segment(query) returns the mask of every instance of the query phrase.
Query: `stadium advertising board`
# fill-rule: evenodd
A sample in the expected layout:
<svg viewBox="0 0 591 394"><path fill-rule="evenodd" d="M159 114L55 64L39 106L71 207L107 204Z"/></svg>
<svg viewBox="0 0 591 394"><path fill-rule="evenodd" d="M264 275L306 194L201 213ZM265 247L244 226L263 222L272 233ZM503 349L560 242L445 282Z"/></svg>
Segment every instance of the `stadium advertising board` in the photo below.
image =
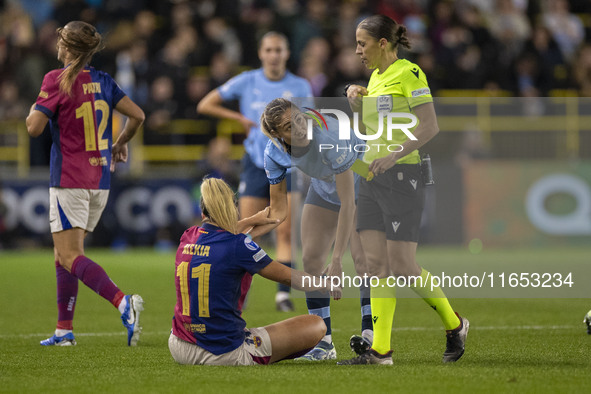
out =
<svg viewBox="0 0 591 394"><path fill-rule="evenodd" d="M591 163L587 162L570 163L566 162L512 161L476 161L464 170L464 196L465 200L464 221L465 242L469 242L474 239L479 239L487 246L532 246L582 244L588 241L591 231Z"/></svg>

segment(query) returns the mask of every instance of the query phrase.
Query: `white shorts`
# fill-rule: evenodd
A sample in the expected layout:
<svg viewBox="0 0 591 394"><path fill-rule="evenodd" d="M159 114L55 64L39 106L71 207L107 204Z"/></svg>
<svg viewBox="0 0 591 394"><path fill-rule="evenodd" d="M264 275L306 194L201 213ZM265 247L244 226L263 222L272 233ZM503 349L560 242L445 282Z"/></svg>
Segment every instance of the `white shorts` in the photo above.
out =
<svg viewBox="0 0 591 394"><path fill-rule="evenodd" d="M272 353L271 340L265 328L260 327L246 330L247 335L242 345L232 351L220 355L216 355L196 345L180 339L171 333L168 343L171 354L175 361L180 364L199 365L211 365L244 366L261 364L268 365Z"/></svg>
<svg viewBox="0 0 591 394"><path fill-rule="evenodd" d="M49 215L51 232L54 233L73 228L82 228L91 233L96 226L107 203L109 190L104 190L65 188L50 187L49 192L50 198Z"/></svg>

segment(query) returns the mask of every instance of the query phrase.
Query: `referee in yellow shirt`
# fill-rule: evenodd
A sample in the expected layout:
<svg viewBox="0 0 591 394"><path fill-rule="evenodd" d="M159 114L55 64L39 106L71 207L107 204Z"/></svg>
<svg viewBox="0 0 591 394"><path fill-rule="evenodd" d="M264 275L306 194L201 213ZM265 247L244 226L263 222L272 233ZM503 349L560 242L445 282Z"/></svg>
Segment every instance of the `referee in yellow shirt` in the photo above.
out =
<svg viewBox="0 0 591 394"><path fill-rule="evenodd" d="M424 202L424 186L421 173L421 159L417 150L439 132L432 98L425 74L417 65L396 56L399 45L410 49L405 27L385 15L374 15L363 20L356 29L356 52L368 69L373 69L367 88L357 85L348 86L345 92L354 111L362 113L368 149L363 159L375 177L370 181L362 180L358 200L358 229L366 256L369 273L380 278L379 286L371 288L371 301L374 335L372 344L362 337L351 337L351 348L360 354L353 359L341 361L339 365L372 364L392 364L391 336L396 300L396 290L388 276L415 278L411 288L419 295L439 314L446 331L447 343L442 362L455 362L464 354L464 345L469 326L469 321L455 313L440 287L431 287L430 274L416 263L416 251ZM407 129L403 127L388 131L388 125L410 123Z"/></svg>

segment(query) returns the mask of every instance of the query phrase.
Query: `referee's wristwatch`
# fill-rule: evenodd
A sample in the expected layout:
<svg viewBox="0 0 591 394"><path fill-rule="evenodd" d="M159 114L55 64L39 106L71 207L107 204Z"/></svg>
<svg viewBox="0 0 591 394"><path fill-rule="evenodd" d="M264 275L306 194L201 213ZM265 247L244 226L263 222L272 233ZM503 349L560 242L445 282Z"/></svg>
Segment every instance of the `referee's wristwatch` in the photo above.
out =
<svg viewBox="0 0 591 394"><path fill-rule="evenodd" d="M345 97L347 97L347 93L348 89L354 84L349 83L351 84L347 84L344 88L343 95Z"/></svg>

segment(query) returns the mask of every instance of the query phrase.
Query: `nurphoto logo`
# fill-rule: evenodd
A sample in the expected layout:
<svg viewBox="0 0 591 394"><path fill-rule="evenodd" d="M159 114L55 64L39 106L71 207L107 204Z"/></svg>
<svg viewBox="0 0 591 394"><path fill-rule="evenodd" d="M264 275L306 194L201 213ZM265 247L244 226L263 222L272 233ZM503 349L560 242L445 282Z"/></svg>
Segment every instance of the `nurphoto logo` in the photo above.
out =
<svg viewBox="0 0 591 394"><path fill-rule="evenodd" d="M387 141L392 140L393 130L401 130L410 140L417 140L410 130L418 124L418 119L413 113L378 111L377 130L375 134L365 134L359 131L359 112L353 112L353 123L345 112L337 109L326 109L314 110L308 107L303 108L308 110L307 127L307 138L312 141L313 135L314 120L320 128L328 130L328 124L323 114L333 115L338 122L338 132L339 140L352 140L351 130L357 138L363 141L375 141L381 138L385 131ZM357 144L346 147L339 146L332 144L319 144L319 151L334 149L341 150L345 149L360 152L366 152L375 148L378 152L382 149L386 149L390 152L399 152L403 150L402 144L390 144L372 143L370 144ZM409 121L400 123L401 119Z"/></svg>

